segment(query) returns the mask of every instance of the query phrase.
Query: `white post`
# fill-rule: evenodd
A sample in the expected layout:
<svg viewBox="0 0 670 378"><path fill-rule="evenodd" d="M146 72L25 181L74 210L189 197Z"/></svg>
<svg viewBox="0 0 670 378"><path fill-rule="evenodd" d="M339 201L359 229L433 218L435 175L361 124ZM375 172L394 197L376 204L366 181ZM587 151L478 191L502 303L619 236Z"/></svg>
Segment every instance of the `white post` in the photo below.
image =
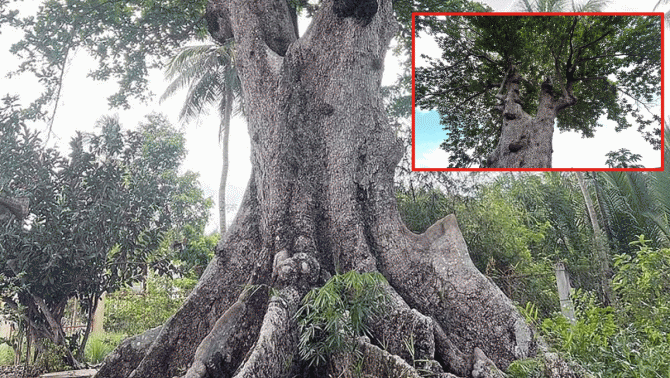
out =
<svg viewBox="0 0 670 378"><path fill-rule="evenodd" d="M574 307L570 297L570 289L569 276L562 262L558 262L555 267L555 271L560 304L562 314L572 323L574 324L576 320L574 311Z"/></svg>
<svg viewBox="0 0 670 378"><path fill-rule="evenodd" d="M92 323L92 333L103 333L104 313L104 305L105 293L103 293L100 298L97 305L94 315Z"/></svg>

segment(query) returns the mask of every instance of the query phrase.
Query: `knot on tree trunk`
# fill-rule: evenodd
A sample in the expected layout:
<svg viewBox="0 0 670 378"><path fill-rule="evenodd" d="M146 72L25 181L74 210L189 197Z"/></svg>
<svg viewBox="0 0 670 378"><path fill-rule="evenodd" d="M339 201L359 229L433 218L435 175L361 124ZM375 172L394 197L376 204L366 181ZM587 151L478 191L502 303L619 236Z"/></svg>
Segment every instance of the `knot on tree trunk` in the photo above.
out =
<svg viewBox="0 0 670 378"><path fill-rule="evenodd" d="M509 144L508 148L510 152L517 152L523 148L527 146L528 142L525 135L522 135L519 140L516 141Z"/></svg>
<svg viewBox="0 0 670 378"><path fill-rule="evenodd" d="M296 288L307 289L311 288L319 281L320 275L320 265L316 259L306 253L297 253L289 258L287 250L281 250L275 257L275 261L273 274L276 278L274 284L278 287L296 286Z"/></svg>
<svg viewBox="0 0 670 378"><path fill-rule="evenodd" d="M205 19L207 23L208 31L213 38L222 44L226 43L233 35L232 27L230 21L229 9L220 2L208 1L206 8Z"/></svg>

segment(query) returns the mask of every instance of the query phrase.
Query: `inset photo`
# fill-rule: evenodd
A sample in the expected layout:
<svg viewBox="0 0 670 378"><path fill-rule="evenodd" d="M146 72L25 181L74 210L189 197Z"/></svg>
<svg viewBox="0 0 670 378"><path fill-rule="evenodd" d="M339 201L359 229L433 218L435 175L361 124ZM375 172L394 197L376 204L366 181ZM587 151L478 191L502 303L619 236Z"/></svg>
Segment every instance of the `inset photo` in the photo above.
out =
<svg viewBox="0 0 670 378"><path fill-rule="evenodd" d="M413 18L413 69L412 169L418 171L445 170L663 170L663 110L662 79L663 13L554 13L538 14L518 13L414 13Z"/></svg>

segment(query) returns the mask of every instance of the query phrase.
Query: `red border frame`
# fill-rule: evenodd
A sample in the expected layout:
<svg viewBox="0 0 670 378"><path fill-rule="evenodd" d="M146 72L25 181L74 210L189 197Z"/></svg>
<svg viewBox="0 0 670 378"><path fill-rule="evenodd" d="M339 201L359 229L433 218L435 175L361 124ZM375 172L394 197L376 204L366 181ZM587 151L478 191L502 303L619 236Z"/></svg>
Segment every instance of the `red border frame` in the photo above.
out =
<svg viewBox="0 0 670 378"><path fill-rule="evenodd" d="M664 121L665 120L664 103L664 13L660 12L552 12L538 13L516 12L474 12L470 13L452 12L414 12L412 15L412 50L411 55L412 106L411 121L412 133L411 170L414 171L664 171L664 149L665 132ZM415 18L418 16L659 16L661 20L661 123L661 168L518 168L514 169L510 168L417 168L415 164L415 120L416 116L415 105L415 41L416 37L415 24Z"/></svg>

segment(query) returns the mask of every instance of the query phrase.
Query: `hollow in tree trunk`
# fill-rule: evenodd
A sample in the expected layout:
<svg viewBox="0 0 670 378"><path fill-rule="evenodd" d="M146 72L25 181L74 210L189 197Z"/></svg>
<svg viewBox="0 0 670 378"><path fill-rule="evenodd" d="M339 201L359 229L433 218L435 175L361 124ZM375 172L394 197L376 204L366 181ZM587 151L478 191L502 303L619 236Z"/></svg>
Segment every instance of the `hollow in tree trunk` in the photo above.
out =
<svg viewBox="0 0 670 378"><path fill-rule="evenodd" d="M534 333L509 299L474 267L454 216L443 218L420 236L409 231L399 217L394 196L393 172L403 150L388 122L380 91L384 57L395 29L391 0L324 0L306 33L298 39L291 8L286 0L215 0L208 3L207 18L211 34L220 42L235 38L237 70L242 83L251 142L252 173L239 212L203 276L183 306L162 328L124 343L101 367L97 377L278 377L286 375L307 375L297 353L298 331L293 317L303 296L338 271L380 272L387 278L392 307L372 326L373 340L359 340L364 355L362 373L377 376L418 376L412 361L398 357L406 356L406 342L412 340L416 346L415 358L429 361L436 372L446 376L475 377L495 376L494 365L503 370L514 360L535 355L538 348ZM253 290L261 285L272 286L275 290ZM151 347L132 349L133 342Z"/></svg>

